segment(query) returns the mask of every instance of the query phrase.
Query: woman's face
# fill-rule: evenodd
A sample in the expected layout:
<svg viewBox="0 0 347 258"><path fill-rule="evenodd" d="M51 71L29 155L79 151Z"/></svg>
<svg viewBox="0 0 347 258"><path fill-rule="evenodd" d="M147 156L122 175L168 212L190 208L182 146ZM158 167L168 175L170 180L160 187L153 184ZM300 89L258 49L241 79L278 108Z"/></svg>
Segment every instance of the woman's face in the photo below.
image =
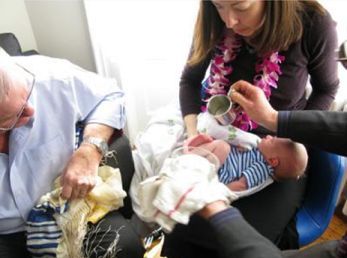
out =
<svg viewBox="0 0 347 258"><path fill-rule="evenodd" d="M253 35L263 24L264 12L264 7L265 3L261 0L231 0L227 1L217 0L212 0L213 5L214 5L225 24L228 29L232 29L236 33L245 37L249 37Z"/></svg>

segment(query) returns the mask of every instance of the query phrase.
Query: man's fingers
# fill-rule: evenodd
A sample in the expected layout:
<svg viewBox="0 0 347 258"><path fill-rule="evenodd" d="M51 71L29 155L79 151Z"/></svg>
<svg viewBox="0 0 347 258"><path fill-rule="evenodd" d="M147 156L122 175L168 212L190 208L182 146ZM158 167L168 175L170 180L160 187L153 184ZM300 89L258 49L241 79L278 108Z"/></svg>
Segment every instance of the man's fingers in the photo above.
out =
<svg viewBox="0 0 347 258"><path fill-rule="evenodd" d="M77 197L80 198L85 198L88 193L87 189L83 189L85 190L80 190Z"/></svg>
<svg viewBox="0 0 347 258"><path fill-rule="evenodd" d="M89 176L88 179L88 184L86 188L86 194L87 194L95 187L96 183L96 178L93 176Z"/></svg>
<svg viewBox="0 0 347 258"><path fill-rule="evenodd" d="M83 198L92 190L95 185L95 182L94 177L90 176L86 177L84 177L78 180L77 185L77 193L78 191L77 197L79 198Z"/></svg>
<svg viewBox="0 0 347 258"><path fill-rule="evenodd" d="M250 105L251 103L246 97L237 91L235 91L237 90L233 91L230 97L232 101L237 103L244 108Z"/></svg>
<svg viewBox="0 0 347 258"><path fill-rule="evenodd" d="M74 185L69 184L63 185L61 196L65 199L70 199L83 198L92 190L96 183L95 178L92 176L86 176L79 179L72 184Z"/></svg>
<svg viewBox="0 0 347 258"><path fill-rule="evenodd" d="M243 93L250 87L254 87L254 86L246 81L242 80L238 81L231 85L229 93L231 93L231 95L232 95L234 91Z"/></svg>
<svg viewBox="0 0 347 258"><path fill-rule="evenodd" d="M72 187L69 185L63 185L61 196L64 199L70 199L72 194Z"/></svg>

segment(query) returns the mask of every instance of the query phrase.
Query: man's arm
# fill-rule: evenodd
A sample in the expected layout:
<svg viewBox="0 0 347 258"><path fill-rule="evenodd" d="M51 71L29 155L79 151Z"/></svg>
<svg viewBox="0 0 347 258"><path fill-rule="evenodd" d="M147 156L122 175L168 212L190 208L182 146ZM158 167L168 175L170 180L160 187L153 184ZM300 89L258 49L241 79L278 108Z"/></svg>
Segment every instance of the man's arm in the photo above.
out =
<svg viewBox="0 0 347 258"><path fill-rule="evenodd" d="M98 146L84 140L80 146L73 154L63 173L61 181L63 189L62 190L62 197L66 199L84 198L87 193L95 186L95 181L97 174L98 167L103 156L101 151ZM114 132L113 128L105 125L92 123L85 125L83 137L85 139L92 137L96 139L99 139L106 144Z"/></svg>
<svg viewBox="0 0 347 258"><path fill-rule="evenodd" d="M71 81L69 81L74 98L74 103L78 121L82 121L84 125L83 138L83 142L80 146L73 154L63 171L62 180L62 196L67 199L74 198L83 198L94 186L99 164L105 151L106 144L113 133L115 129L122 129L125 123L124 94L119 88L115 80L107 79L92 73L71 65Z"/></svg>
<svg viewBox="0 0 347 258"><path fill-rule="evenodd" d="M347 112L340 112L318 111L311 110L309 111L282 111L278 112L278 129L277 136L291 138L292 140L306 144L317 146L327 151L336 153L342 155L347 156Z"/></svg>
<svg viewBox="0 0 347 258"><path fill-rule="evenodd" d="M208 219L216 233L218 243L221 257L226 258L238 257L239 258L255 258L253 257L262 258L278 258L282 257L280 250L272 243L264 237L259 234L256 230L247 223L237 209L226 205L225 202L220 201L206 205L198 214L206 219Z"/></svg>
<svg viewBox="0 0 347 258"><path fill-rule="evenodd" d="M268 129L278 133L279 136L291 138L292 140L306 144L310 144L338 154L347 155L347 113L343 112L313 111L312 110L298 111L278 112L271 107L264 94L260 89L244 81L239 81L233 85L230 94L232 100L240 104L245 111L252 119Z"/></svg>

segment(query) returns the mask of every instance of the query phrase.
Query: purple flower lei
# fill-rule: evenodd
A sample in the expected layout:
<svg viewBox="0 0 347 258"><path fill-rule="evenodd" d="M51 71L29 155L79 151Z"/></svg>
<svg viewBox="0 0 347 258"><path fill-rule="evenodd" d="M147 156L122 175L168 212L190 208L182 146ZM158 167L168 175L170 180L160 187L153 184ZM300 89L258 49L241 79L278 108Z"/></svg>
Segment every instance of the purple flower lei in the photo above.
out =
<svg viewBox="0 0 347 258"><path fill-rule="evenodd" d="M231 85L227 77L232 73L233 69L230 63L235 59L242 45L242 39L236 35L230 36L224 35L220 42L216 46L216 52L211 62L210 75L207 81L208 85L205 92L207 93L208 97L218 94L224 94L226 95ZM277 82L281 73L280 64L284 61L285 57L278 54L278 52L274 52L263 56L262 60L256 63L255 68L256 74L253 79L253 84L263 90L268 100L270 97L272 88L277 88ZM237 115L233 125L243 130L248 131L258 127L257 123L251 120L245 112L241 111ZM207 97L204 101L208 101Z"/></svg>

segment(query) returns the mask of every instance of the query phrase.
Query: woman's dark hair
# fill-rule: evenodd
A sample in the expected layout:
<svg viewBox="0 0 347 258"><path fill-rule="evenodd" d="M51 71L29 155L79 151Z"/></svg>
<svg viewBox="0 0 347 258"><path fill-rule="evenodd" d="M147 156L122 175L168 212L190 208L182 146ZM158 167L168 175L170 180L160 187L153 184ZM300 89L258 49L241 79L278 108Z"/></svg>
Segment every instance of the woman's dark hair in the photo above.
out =
<svg viewBox="0 0 347 258"><path fill-rule="evenodd" d="M303 0L291 0L289 1L264 1L264 22L260 29L254 34L250 40L250 44L254 47L259 55L275 51L287 50L290 45L298 40L302 37L303 29L303 22L302 18L308 10L312 10L324 15L326 11L317 1L313 0L309 1ZM220 17L215 7L211 1L201 0L194 31L193 47L191 55L188 61L188 65L194 65L200 63L212 50L221 36L225 27L224 23Z"/></svg>

